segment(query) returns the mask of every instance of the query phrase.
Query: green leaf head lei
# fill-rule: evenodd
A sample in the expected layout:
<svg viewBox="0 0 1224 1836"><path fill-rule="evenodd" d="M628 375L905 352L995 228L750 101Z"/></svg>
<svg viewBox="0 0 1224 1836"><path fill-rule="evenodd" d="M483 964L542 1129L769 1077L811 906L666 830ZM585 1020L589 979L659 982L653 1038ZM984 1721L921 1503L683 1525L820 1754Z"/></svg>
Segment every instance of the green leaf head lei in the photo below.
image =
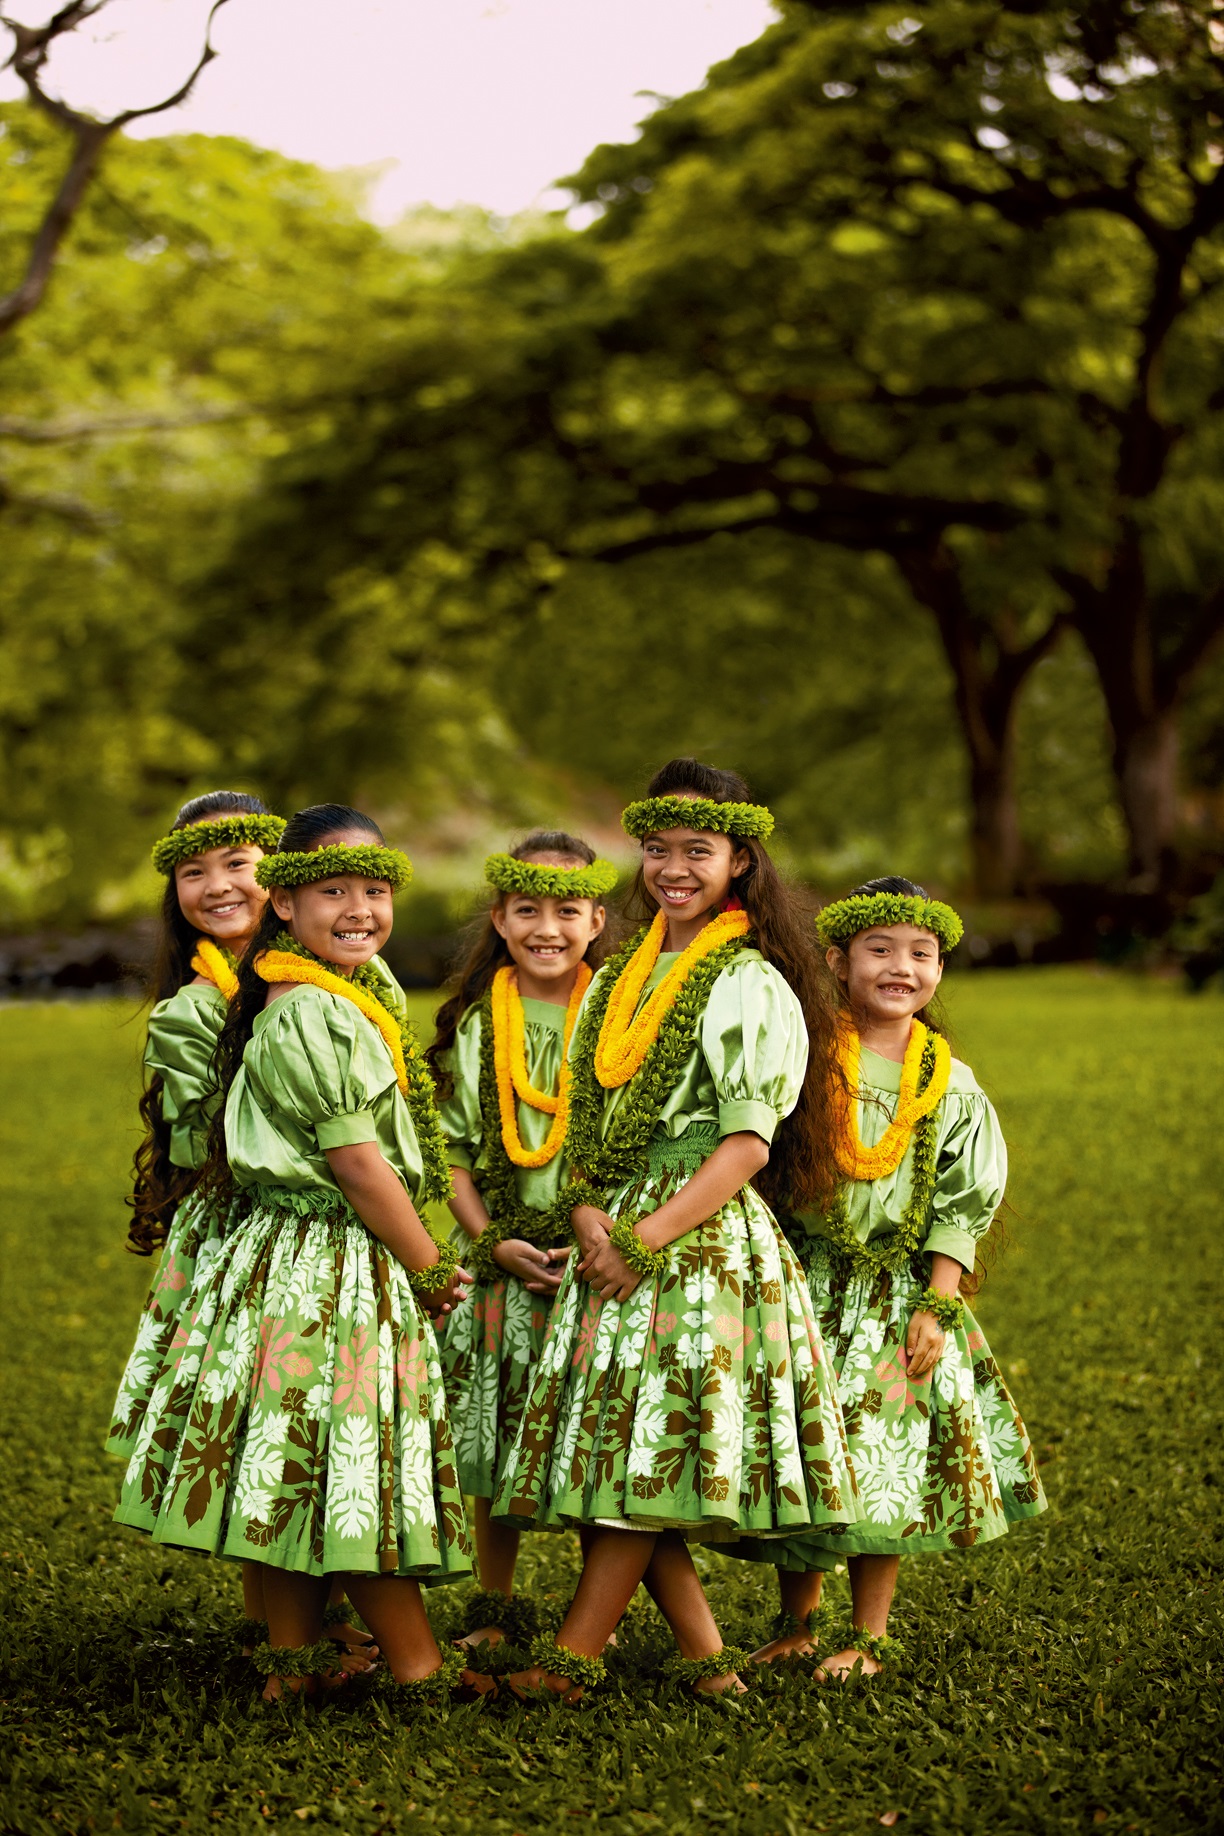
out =
<svg viewBox="0 0 1224 1836"><path fill-rule="evenodd" d="M152 864L158 872L168 875L180 864L197 855L221 847L258 846L267 853L276 848L286 826L284 818L270 814L233 813L188 824L171 831L156 842L151 853Z"/></svg>
<svg viewBox="0 0 1224 1836"><path fill-rule="evenodd" d="M868 928L907 924L932 931L939 942L942 955L960 943L964 929L960 916L948 904L919 895L880 891L869 893L856 893L825 906L815 920L820 943L825 947L843 947L856 935Z"/></svg>
<svg viewBox="0 0 1224 1836"><path fill-rule="evenodd" d="M622 813L622 825L628 835L640 840L653 833L675 828L716 831L738 840L748 839L767 840L775 825L773 814L767 807L746 802L718 801L711 799L678 795L664 795L640 800L629 804Z"/></svg>
<svg viewBox="0 0 1224 1836"><path fill-rule="evenodd" d="M388 882L396 892L410 882L413 869L408 857L401 850L379 845L348 845L333 844L312 850L271 854L257 864L255 875L258 884L266 888L293 888L338 876L356 876Z"/></svg>
<svg viewBox="0 0 1224 1836"><path fill-rule="evenodd" d="M615 887L619 874L613 863L602 858L577 867L562 867L521 860L508 853L494 853L485 862L486 879L491 888L502 893L517 893L530 897L583 898L602 899Z"/></svg>

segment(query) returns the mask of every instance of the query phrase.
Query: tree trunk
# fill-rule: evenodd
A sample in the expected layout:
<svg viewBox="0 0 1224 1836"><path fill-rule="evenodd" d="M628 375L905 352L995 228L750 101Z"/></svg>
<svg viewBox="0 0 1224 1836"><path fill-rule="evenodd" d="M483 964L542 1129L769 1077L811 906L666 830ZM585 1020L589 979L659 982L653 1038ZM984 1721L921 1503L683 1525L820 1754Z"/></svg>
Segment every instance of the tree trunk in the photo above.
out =
<svg viewBox="0 0 1224 1836"><path fill-rule="evenodd" d="M1016 649L1005 647L1001 632L973 613L963 590L955 556L941 543L901 554L897 560L916 599L934 613L955 681L955 704L969 757L970 833L973 890L983 898L1009 898L1021 889L1022 845L1016 791L1015 723L1019 694L1032 667L1054 647L1063 625L1058 619L1036 640Z"/></svg>
<svg viewBox="0 0 1224 1836"><path fill-rule="evenodd" d="M1130 842L1130 886L1136 892L1154 892L1166 889L1172 881L1177 861L1174 846L1177 818L1178 725L1175 712L1170 708L1121 732L1115 724L1114 763Z"/></svg>

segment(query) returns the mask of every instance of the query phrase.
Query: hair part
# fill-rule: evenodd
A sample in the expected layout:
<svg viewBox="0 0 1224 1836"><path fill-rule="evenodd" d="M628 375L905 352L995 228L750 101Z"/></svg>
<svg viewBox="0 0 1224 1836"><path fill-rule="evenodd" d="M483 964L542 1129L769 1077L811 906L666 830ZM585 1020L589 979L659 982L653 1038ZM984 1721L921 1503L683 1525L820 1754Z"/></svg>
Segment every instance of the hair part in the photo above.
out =
<svg viewBox="0 0 1224 1836"><path fill-rule="evenodd" d="M731 880L731 889L745 909L761 955L781 973L800 1003L809 1036L809 1065L794 1111L781 1123L767 1164L752 1182L774 1211L808 1209L826 1204L833 1194L834 1103L831 1077L836 1039L836 1010L814 932L812 902L799 887L786 883L761 839L729 837L733 850L748 854L748 866ZM652 776L645 794L650 797L688 792L716 802L753 802L753 795L741 774L686 757L670 760ZM626 916L640 922L653 920L659 908L647 890L640 866L626 899Z"/></svg>
<svg viewBox="0 0 1224 1836"><path fill-rule="evenodd" d="M146 1082L138 1107L145 1132L133 1158L133 1191L127 1202L133 1213L129 1228L129 1243L136 1253L146 1255L164 1242L176 1208L191 1193L199 1177L194 1170L177 1167L169 1158L170 1130L162 1115L162 1078L154 1073ZM184 916L178 897L176 876L172 871L166 878L161 903L155 955L146 980L145 1001L151 1005L169 998L191 979L197 932ZM254 794L218 789L189 799L180 807L171 826L172 833L208 820L234 815L271 815L268 806Z"/></svg>
<svg viewBox="0 0 1224 1836"><path fill-rule="evenodd" d="M253 967L260 954L269 948L285 925L269 898L253 938L238 967L238 988L232 1000L214 1053L213 1070L218 1099L209 1133L207 1157L200 1176L200 1187L218 1206L232 1202L235 1190L228 1160L224 1122L225 1100L243 1062L244 1051L253 1034L255 1021L266 1005L268 986ZM338 834L360 831L385 846L382 830L370 817L352 807L329 803L310 806L294 814L287 823L276 853L315 852Z"/></svg>
<svg viewBox="0 0 1224 1836"><path fill-rule="evenodd" d="M441 1101L453 1095L453 1078L441 1060L453 1048L460 1023L470 1007L481 999L499 970L514 961L506 941L492 923L491 910L503 907L510 894L501 894L466 926L446 986L448 992L435 1017L435 1035L424 1054ZM597 858L595 850L583 839L561 830L536 829L506 851L515 859L525 861L539 855L551 855L578 866L591 866ZM598 969L609 952L611 940L606 930L589 944L583 959L593 969Z"/></svg>

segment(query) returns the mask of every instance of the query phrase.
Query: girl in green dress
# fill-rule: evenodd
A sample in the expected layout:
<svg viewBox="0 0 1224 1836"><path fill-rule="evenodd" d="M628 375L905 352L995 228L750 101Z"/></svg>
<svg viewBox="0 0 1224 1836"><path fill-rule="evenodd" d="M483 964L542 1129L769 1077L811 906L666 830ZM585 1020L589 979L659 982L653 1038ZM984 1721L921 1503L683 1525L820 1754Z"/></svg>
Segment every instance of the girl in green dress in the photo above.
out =
<svg viewBox="0 0 1224 1836"><path fill-rule="evenodd" d="M471 1676L458 1653L442 1659L421 1603L418 1578L458 1579L471 1568L434 1334L427 1313L448 1313L469 1278L423 1228L413 1201L449 1195L446 1159L430 1080L405 1021L370 962L391 930L391 898L411 870L368 818L339 805L300 811L257 873L272 898L240 973L216 1055L224 1106L212 1128L204 1189L225 1204L238 1194L243 1208L159 1371L116 1515L162 1542L260 1563L270 1638L254 1654L270 1698L335 1670L334 1644L320 1638L330 1576L339 1575L381 1647L392 1683L407 1699Z"/></svg>
<svg viewBox="0 0 1224 1836"><path fill-rule="evenodd" d="M462 1491L474 1499L476 1540L482 1590L470 1603L464 1629L466 1644L499 1643L507 1633L519 1644L536 1627L531 1601L512 1597L520 1531L489 1519L496 1481L515 1435L567 1254L555 1212L557 1194L568 1178L565 1142L568 1097L562 1074L579 1004L600 961L606 914L603 902L618 874L583 841L562 832L536 831L510 852L490 856L485 867L495 900L472 940L452 993L437 1015L437 1037L426 1055L435 1073L455 1192L450 1208L473 1244L468 1260L477 1280L445 1327L442 1356Z"/></svg>
<svg viewBox="0 0 1224 1836"><path fill-rule="evenodd" d="M1046 1508L1030 1442L982 1332L960 1295L969 1291L976 1253L1003 1198L1008 1160L997 1117L967 1066L952 1058L928 1008L941 979L944 955L963 934L959 917L907 879L889 878L868 882L820 914L818 928L843 1005L838 1049L840 1112L836 1149L840 1183L830 1206L805 1211L791 1225L822 1331L832 1348L863 1514L857 1523L817 1533L776 1551L783 1611L778 1633L756 1656L762 1660L811 1651L823 1569L848 1561L854 1622L817 1674L840 1679L859 1666L870 1675L900 1651L886 1629L901 1554L973 1547Z"/></svg>
<svg viewBox="0 0 1224 1836"><path fill-rule="evenodd" d="M736 775L679 759L655 775L647 799L625 811L624 826L643 846L637 896L651 924L605 964L586 996L573 1047L569 1154L578 1176L560 1197L580 1248L565 1270L519 1431L501 1477L494 1512L510 1523L588 1531L582 1580L556 1640L537 1640L534 1666L511 1680L522 1693L542 1686L572 1700L603 1672L599 1653L643 1579L674 1628L682 1656L677 1673L701 1691L738 1690L737 1655L725 1649L692 1564L687 1542L775 1536L853 1520L857 1512L835 1387L798 1264L768 1209L771 1196L824 1193L833 1123L827 1081L805 1078L810 1033L827 1046L834 1026L813 941L762 844L773 823Z"/></svg>

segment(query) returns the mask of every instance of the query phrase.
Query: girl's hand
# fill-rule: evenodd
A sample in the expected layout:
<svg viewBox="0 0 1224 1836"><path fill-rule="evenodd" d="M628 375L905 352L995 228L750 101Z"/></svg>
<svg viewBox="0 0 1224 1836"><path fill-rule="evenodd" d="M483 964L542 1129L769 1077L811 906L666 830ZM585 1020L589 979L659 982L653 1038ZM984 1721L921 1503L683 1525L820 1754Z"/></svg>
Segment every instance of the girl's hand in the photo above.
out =
<svg viewBox="0 0 1224 1836"><path fill-rule="evenodd" d="M521 1239L510 1238L497 1242L492 1251L493 1260L503 1270L521 1280L530 1293L554 1294L560 1286L564 1270L560 1267L554 1268L552 1264L552 1252L538 1248Z"/></svg>
<svg viewBox="0 0 1224 1836"><path fill-rule="evenodd" d="M465 1288L473 1283L475 1277L459 1266L450 1281L443 1286L428 1291L418 1296L431 1318L445 1317L462 1300Z"/></svg>
<svg viewBox="0 0 1224 1836"><path fill-rule="evenodd" d="M602 1242L589 1251L578 1264L578 1273L592 1285L604 1300L613 1299L620 1301L627 1300L642 1279L628 1264L618 1250L613 1247L606 1236Z"/></svg>
<svg viewBox="0 0 1224 1836"><path fill-rule="evenodd" d="M612 1227L612 1221L608 1214L592 1206L584 1205L576 1208L572 1215L572 1226L579 1249L584 1257L601 1246L610 1234Z"/></svg>
<svg viewBox="0 0 1224 1836"><path fill-rule="evenodd" d="M925 1311L916 1311L911 1315L906 1342L907 1375L912 1379L923 1379L933 1370L943 1350L945 1335L933 1315Z"/></svg>

